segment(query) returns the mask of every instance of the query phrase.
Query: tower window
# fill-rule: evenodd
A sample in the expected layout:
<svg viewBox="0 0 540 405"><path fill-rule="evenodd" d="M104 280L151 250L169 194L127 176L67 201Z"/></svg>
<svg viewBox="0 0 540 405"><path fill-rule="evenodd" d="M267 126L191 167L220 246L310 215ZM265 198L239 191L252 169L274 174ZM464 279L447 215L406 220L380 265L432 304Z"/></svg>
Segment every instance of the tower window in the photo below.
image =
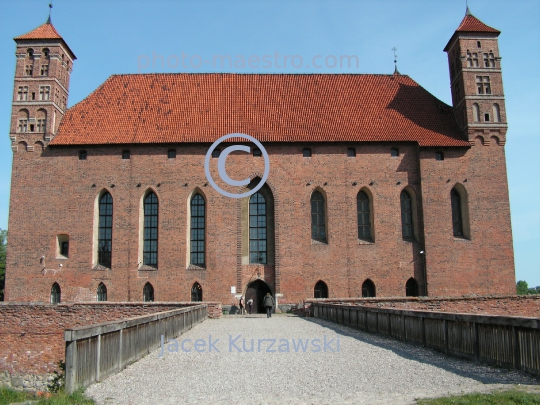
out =
<svg viewBox="0 0 540 405"><path fill-rule="evenodd" d="M253 156L256 157L261 157L262 155L262 153L260 149L258 148L254 148L253 151Z"/></svg>
<svg viewBox="0 0 540 405"><path fill-rule="evenodd" d="M25 75L28 76L32 76L33 74L33 66L31 65L26 65L25 68Z"/></svg>
<svg viewBox="0 0 540 405"><path fill-rule="evenodd" d="M494 68L495 66L495 61L494 54L491 52L487 53L484 53L484 64L486 68Z"/></svg>
<svg viewBox="0 0 540 405"><path fill-rule="evenodd" d="M304 148L303 151L303 157L311 157L312 155L311 149L307 148Z"/></svg>
<svg viewBox="0 0 540 405"><path fill-rule="evenodd" d="M480 48L481 48L481 42L479 41L477 41L477 47Z"/></svg>
<svg viewBox="0 0 540 405"><path fill-rule="evenodd" d="M354 157L356 156L356 152L355 148L354 148L351 147L347 149L347 156L350 157Z"/></svg>
<svg viewBox="0 0 540 405"><path fill-rule="evenodd" d="M485 122L489 122L490 120L490 115L489 113L485 113L484 116L484 118Z"/></svg>
<svg viewBox="0 0 540 405"><path fill-rule="evenodd" d="M438 161L442 161L444 160L444 156L443 152L436 152L435 155L435 159Z"/></svg>
<svg viewBox="0 0 540 405"><path fill-rule="evenodd" d="M86 150L82 150L80 151L79 152L79 160L86 160L87 158L87 152Z"/></svg>
<svg viewBox="0 0 540 405"><path fill-rule="evenodd" d="M479 67L478 58L478 53L475 53L467 52L467 63L468 67Z"/></svg>
<svg viewBox="0 0 540 405"><path fill-rule="evenodd" d="M176 149L169 149L168 152L168 158L171 159L175 159L176 157Z"/></svg>
<svg viewBox="0 0 540 405"><path fill-rule="evenodd" d="M48 76L49 69L49 65L42 65L41 68L41 76Z"/></svg>
<svg viewBox="0 0 540 405"><path fill-rule="evenodd" d="M28 130L28 120L26 119L19 119L18 126L18 132L21 133L26 133Z"/></svg>
<svg viewBox="0 0 540 405"><path fill-rule="evenodd" d="M18 89L17 100L20 101L26 101L28 97L28 86L19 86Z"/></svg>
<svg viewBox="0 0 540 405"><path fill-rule="evenodd" d="M27 56L29 59L33 59L34 55L34 53L33 49L29 48L27 51Z"/></svg>
<svg viewBox="0 0 540 405"><path fill-rule="evenodd" d="M130 152L129 150L126 150L122 151L122 159L130 159Z"/></svg>
<svg viewBox="0 0 540 405"><path fill-rule="evenodd" d="M40 89L39 100L43 101L47 101L50 100L50 86L40 86Z"/></svg>
<svg viewBox="0 0 540 405"><path fill-rule="evenodd" d="M391 148L391 156L394 157L398 157L399 155L399 149L397 148Z"/></svg>
<svg viewBox="0 0 540 405"><path fill-rule="evenodd" d="M49 53L50 55L49 49L45 48L44 48L42 52L43 52L43 56L46 58L49 58Z"/></svg>
<svg viewBox="0 0 540 405"><path fill-rule="evenodd" d="M34 124L30 124L30 132L34 132L35 128L35 125Z"/></svg>
<svg viewBox="0 0 540 405"><path fill-rule="evenodd" d="M45 132L45 128L46 120L44 119L38 119L37 122L37 132Z"/></svg>
<svg viewBox="0 0 540 405"><path fill-rule="evenodd" d="M476 76L476 81L478 94L491 94L490 80L490 76Z"/></svg>

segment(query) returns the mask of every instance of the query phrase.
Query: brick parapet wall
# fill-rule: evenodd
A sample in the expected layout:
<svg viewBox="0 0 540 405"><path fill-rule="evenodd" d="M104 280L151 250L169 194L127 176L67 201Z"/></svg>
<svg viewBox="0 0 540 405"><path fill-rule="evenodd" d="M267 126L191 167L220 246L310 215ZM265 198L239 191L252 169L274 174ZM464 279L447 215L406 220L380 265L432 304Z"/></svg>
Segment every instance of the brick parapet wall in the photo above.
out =
<svg viewBox="0 0 540 405"><path fill-rule="evenodd" d="M397 298L357 298L306 300L306 303L318 302L351 304L385 308L406 309L461 313L481 314L485 314L507 316L540 317L540 295L512 296L454 297L447 297L431 298L419 297Z"/></svg>
<svg viewBox="0 0 540 405"><path fill-rule="evenodd" d="M41 375L48 374L55 370L58 361L65 358L65 344L63 335L64 329L150 314L193 305L193 302L165 303L103 302L99 303L47 304L17 303L0 303L0 362L0 372L4 371L12 375L28 374ZM209 318L221 317L221 303L209 303Z"/></svg>

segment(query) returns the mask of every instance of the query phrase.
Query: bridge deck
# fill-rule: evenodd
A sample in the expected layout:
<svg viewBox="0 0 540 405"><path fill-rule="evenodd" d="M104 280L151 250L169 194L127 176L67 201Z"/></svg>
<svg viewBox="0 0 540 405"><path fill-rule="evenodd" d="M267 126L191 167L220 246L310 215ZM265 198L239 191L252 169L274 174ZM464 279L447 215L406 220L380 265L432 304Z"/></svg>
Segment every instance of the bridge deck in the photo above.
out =
<svg viewBox="0 0 540 405"><path fill-rule="evenodd" d="M270 318L231 316L204 322L178 338L176 342L165 343L163 352L159 349L117 374L88 388L86 393L100 404L273 404L349 403L354 404L410 404L414 398L439 396L452 393L488 391L506 384L538 384L538 380L521 372L499 369L447 357L431 350L396 341L382 336L366 333L317 319L308 319L285 315L274 315Z"/></svg>

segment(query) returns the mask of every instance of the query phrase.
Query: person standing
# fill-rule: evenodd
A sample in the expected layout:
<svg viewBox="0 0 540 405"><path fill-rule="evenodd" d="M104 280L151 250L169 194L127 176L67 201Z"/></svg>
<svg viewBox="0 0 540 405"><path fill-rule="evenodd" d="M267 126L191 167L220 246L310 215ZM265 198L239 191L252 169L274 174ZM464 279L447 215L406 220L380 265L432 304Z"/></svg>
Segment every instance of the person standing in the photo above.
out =
<svg viewBox="0 0 540 405"><path fill-rule="evenodd" d="M267 314L267 318L271 317L272 311L273 305L274 307L274 300L270 293L267 293L263 300L263 305L266 309Z"/></svg>
<svg viewBox="0 0 540 405"><path fill-rule="evenodd" d="M251 297L247 302L249 312L250 316L252 313L253 304L253 300Z"/></svg>
<svg viewBox="0 0 540 405"><path fill-rule="evenodd" d="M239 302L240 311L240 315L243 315L244 313L244 299L241 295Z"/></svg>

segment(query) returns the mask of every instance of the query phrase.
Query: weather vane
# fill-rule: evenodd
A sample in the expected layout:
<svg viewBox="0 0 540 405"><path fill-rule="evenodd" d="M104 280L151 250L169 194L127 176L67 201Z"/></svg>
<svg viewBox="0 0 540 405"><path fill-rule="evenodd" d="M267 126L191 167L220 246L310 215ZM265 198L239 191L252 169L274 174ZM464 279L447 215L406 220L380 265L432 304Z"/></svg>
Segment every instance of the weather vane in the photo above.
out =
<svg viewBox="0 0 540 405"><path fill-rule="evenodd" d="M393 72L397 74L399 73L397 67L397 57L396 53L397 49L395 46L391 49L393 51L394 55L395 71Z"/></svg>
<svg viewBox="0 0 540 405"><path fill-rule="evenodd" d="M51 3L49 3L49 16L47 22L48 23L50 24L51 22L51 15L53 6L52 1L52 0L51 1Z"/></svg>

